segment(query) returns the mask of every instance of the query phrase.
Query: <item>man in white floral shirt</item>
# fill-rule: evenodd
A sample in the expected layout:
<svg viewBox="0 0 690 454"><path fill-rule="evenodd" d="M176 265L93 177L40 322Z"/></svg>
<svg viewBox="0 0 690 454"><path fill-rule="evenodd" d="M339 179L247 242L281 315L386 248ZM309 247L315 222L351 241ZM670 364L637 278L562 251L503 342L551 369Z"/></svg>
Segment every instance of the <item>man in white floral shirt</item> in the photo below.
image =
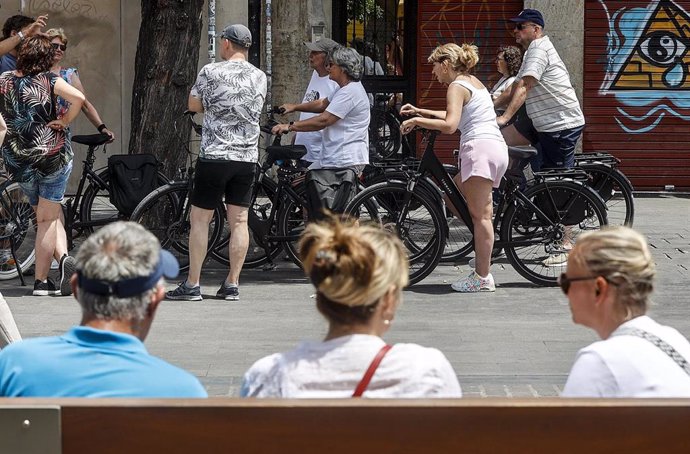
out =
<svg viewBox="0 0 690 454"><path fill-rule="evenodd" d="M189 111L204 112L203 129L200 154L196 165L191 215L191 229L189 237L190 267L187 279L177 288L166 293L167 299L197 301L202 300L200 281L201 267L206 254L208 241L208 227L215 209L224 194L231 237L229 248L230 268L228 276L221 284L215 296L228 300L239 300L238 281L248 248L249 238L247 222L258 159L259 120L266 94L267 86L265 74L246 60L252 41L251 32L243 24L228 25L221 34L220 54L224 61L208 64L202 68L191 91L188 103Z"/></svg>

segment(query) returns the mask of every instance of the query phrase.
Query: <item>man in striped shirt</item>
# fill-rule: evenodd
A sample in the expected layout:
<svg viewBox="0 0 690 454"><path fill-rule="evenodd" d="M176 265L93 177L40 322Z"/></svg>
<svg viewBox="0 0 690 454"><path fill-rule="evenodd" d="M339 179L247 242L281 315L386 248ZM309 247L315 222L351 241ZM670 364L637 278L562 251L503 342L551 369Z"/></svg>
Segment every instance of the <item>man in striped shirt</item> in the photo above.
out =
<svg viewBox="0 0 690 454"><path fill-rule="evenodd" d="M514 123L502 129L508 145L522 145L529 141L534 145L539 144L540 152L536 160L532 162L533 171L542 168L571 168L574 164L574 153L576 144L583 131L585 121L577 97L570 81L569 74L548 36L544 35L544 19L539 11L532 9L526 9L510 21L515 23L514 34L517 42L526 49L522 65L513 85L511 100L505 112L497 118L498 125L503 127L525 102L528 118L520 118Z"/></svg>

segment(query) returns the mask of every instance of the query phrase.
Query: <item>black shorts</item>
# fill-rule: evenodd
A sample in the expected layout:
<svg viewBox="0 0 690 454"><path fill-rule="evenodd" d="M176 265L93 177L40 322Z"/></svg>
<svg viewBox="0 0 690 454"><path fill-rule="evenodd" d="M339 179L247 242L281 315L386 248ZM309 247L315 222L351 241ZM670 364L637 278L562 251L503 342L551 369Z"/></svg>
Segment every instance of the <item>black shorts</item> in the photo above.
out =
<svg viewBox="0 0 690 454"><path fill-rule="evenodd" d="M205 209L213 210L217 207L223 194L225 195L225 204L246 207L250 206L257 168L255 163L247 162L198 159L196 164L193 190L191 198L192 205Z"/></svg>
<svg viewBox="0 0 690 454"><path fill-rule="evenodd" d="M526 107L524 104L513 117L508 124L513 124L517 131L524 137L534 146L539 142L538 134L533 125L532 121L527 114Z"/></svg>

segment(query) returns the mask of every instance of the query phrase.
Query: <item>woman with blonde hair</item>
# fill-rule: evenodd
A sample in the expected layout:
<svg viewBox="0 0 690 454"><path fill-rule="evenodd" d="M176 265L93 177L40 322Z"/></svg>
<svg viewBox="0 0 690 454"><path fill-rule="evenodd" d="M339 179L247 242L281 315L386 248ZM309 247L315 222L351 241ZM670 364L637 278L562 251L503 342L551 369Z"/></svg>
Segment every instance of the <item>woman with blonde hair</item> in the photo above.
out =
<svg viewBox="0 0 690 454"><path fill-rule="evenodd" d="M454 179L467 201L474 228L475 266L469 276L452 284L453 290L461 292L495 292L495 283L490 271L490 258L494 240L494 233L492 221L492 188L498 187L508 165L507 146L498 127L492 99L486 87L470 73L479 61L478 48L470 44L457 45L450 43L436 47L427 60L433 64L433 74L439 82L448 86L446 97L446 110L440 111L419 108L409 104L402 107L401 114L415 116L402 123L401 130L405 135L415 127L437 130L445 134L453 134L459 129L461 134L458 166L460 170Z"/></svg>
<svg viewBox="0 0 690 454"><path fill-rule="evenodd" d="M562 395L568 397L690 397L690 342L675 329L656 322L646 314L656 275L654 261L644 236L626 227L614 227L581 235L568 257L567 272L561 275L559 282L569 301L574 322L592 328L602 340L580 350L570 373Z"/></svg>
<svg viewBox="0 0 690 454"><path fill-rule="evenodd" d="M51 71L84 94L85 93L77 68L73 67L65 67L61 66L62 61L66 53L68 45L68 38L62 28L50 28L45 34L51 41L51 45L55 52ZM100 133L110 136L109 143L113 141L115 137L113 132L107 128L95 107L94 107L87 98L82 105L82 110L87 118ZM57 101L57 110L58 118L62 117L67 110L69 103L64 99L58 96Z"/></svg>
<svg viewBox="0 0 690 454"><path fill-rule="evenodd" d="M305 271L316 289L316 307L329 323L325 340L305 342L289 352L274 354L260 359L245 374L240 394L245 397L332 398L365 396L374 398L395 397L461 397L461 391L455 372L443 354L436 349L401 343L389 347L381 337L390 328L402 298L402 289L408 281L408 262L399 239L387 231L371 226L345 225L334 219L328 224L311 223L306 229L300 243L300 252Z"/></svg>

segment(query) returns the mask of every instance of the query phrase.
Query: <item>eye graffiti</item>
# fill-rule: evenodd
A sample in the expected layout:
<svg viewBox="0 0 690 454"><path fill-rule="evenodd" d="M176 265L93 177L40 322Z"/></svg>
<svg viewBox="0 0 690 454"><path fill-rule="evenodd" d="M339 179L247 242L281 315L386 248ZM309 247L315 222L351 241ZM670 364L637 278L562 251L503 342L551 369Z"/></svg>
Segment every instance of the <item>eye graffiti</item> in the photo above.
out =
<svg viewBox="0 0 690 454"><path fill-rule="evenodd" d="M654 0L645 8L621 8L609 17L609 26L606 76L600 91L601 95L613 94L622 106L617 109L621 116L615 118L623 130L630 133L649 132L659 124L665 115L672 115L690 122L690 15L672 0ZM647 106L647 114L639 115L640 109ZM604 0L598 0L608 14ZM637 115L629 114L630 107L636 111Z"/></svg>

